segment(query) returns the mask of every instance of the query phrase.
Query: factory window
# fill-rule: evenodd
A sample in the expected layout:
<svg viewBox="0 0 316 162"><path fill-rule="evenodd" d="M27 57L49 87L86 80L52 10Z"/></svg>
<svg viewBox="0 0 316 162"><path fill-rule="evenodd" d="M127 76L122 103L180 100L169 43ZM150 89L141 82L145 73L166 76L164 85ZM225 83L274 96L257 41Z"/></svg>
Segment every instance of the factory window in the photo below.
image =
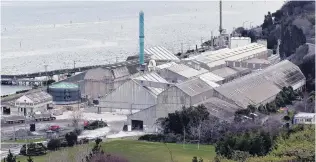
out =
<svg viewBox="0 0 316 162"><path fill-rule="evenodd" d="M305 119L305 122L311 122L312 120L310 117L309 119Z"/></svg>

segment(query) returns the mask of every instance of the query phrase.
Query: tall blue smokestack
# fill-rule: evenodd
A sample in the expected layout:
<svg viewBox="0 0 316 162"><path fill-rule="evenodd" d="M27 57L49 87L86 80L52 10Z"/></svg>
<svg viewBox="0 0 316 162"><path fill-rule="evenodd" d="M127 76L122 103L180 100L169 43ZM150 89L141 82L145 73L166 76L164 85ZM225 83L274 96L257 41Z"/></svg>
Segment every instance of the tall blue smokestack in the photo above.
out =
<svg viewBox="0 0 316 162"><path fill-rule="evenodd" d="M139 16L139 62L141 66L144 64L144 15L143 11L140 11Z"/></svg>

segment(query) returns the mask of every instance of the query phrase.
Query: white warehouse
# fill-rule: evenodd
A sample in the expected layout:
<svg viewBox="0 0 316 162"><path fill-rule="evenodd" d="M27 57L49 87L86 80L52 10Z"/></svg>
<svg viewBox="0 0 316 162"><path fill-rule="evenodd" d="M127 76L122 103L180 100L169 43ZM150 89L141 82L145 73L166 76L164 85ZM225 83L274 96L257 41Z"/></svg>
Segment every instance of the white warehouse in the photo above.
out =
<svg viewBox="0 0 316 162"><path fill-rule="evenodd" d="M132 77L127 81L117 88L112 92L106 96L100 99L99 107L101 107L101 111L105 111L110 112L120 111L124 110L132 112L138 111L152 106L157 104L157 96L164 90L171 85L164 79L155 72L149 72L151 73L139 74Z"/></svg>
<svg viewBox="0 0 316 162"><path fill-rule="evenodd" d="M219 85L213 82L209 81L204 81L197 77L170 87L158 95L157 100L157 104L153 106L128 116L128 120L129 130L133 130L137 127L143 128L147 132L157 132L157 127L155 124L156 120L161 117L165 117L169 114L181 109L184 106L189 107L187 106L192 106L207 100L213 96L213 91L214 87L218 87Z"/></svg>

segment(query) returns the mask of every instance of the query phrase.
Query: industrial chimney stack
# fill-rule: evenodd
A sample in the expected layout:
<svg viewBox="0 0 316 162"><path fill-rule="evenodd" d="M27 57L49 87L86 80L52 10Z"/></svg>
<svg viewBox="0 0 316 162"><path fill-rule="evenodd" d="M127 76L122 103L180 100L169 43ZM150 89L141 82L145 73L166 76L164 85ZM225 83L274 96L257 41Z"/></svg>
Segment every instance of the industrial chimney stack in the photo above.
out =
<svg viewBox="0 0 316 162"><path fill-rule="evenodd" d="M220 18L219 31L220 35L221 35L223 31L222 22L222 0L220 0L219 3L219 7L220 15L219 13Z"/></svg>
<svg viewBox="0 0 316 162"><path fill-rule="evenodd" d="M139 14L139 57L140 71L144 71L145 70L144 57L144 14L142 10Z"/></svg>

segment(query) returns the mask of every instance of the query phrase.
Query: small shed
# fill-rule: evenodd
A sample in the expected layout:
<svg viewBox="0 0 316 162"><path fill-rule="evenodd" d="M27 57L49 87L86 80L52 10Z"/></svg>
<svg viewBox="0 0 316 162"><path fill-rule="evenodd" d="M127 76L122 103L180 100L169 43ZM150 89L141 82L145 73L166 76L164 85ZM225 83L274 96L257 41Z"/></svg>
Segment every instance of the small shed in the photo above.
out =
<svg viewBox="0 0 316 162"><path fill-rule="evenodd" d="M299 113L294 116L294 120L293 123L296 124L315 124L315 118L316 114L314 113L309 113L301 112Z"/></svg>
<svg viewBox="0 0 316 162"><path fill-rule="evenodd" d="M14 114L22 115L27 116L32 114L36 112L36 111L45 112L50 104L52 104L52 96L46 92L42 91L38 92L36 92L24 95L19 98L15 101L15 109L13 109Z"/></svg>

